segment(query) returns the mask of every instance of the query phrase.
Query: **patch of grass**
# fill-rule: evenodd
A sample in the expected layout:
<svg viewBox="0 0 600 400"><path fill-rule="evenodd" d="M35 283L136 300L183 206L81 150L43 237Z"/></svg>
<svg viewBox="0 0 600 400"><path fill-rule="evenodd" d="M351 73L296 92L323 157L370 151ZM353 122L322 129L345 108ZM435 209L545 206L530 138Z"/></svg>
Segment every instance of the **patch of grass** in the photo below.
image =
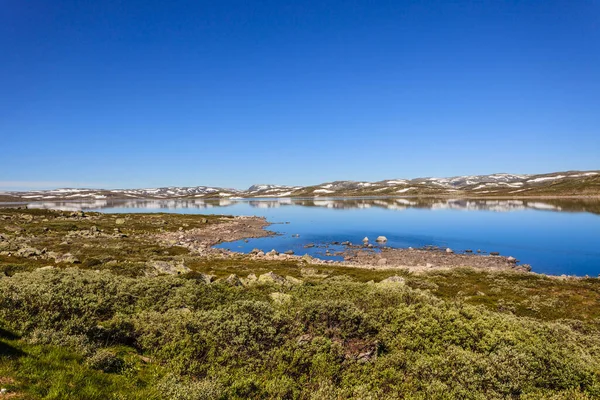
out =
<svg viewBox="0 0 600 400"><path fill-rule="evenodd" d="M221 223L232 217L212 215L152 214L124 214L76 213L38 209L8 209L0 209L0 233L8 240L0 241L0 251L11 252L10 256L0 253L0 271L7 275L11 275L19 271L26 271L49 265L64 267L72 266L70 262L57 262L46 256L51 253L62 254L70 254L77 258L83 268L106 269L129 276L141 273L144 264L150 260L164 260L178 259L189 255L189 250L180 246L160 245L152 236L162 232L175 232L181 229L202 229L212 225ZM33 248L44 254L31 257L21 256L16 252L23 247Z"/></svg>
<svg viewBox="0 0 600 400"><path fill-rule="evenodd" d="M564 319L574 319L588 322L600 328L600 279L563 279L541 275L505 272L487 272L468 269L456 269L458 270L433 272L423 276L424 280L433 283L437 286L432 292L441 298L449 300L456 300L476 305L483 305L490 309L500 311L508 311L520 316L531 317L549 321Z"/></svg>
<svg viewBox="0 0 600 400"><path fill-rule="evenodd" d="M121 373L107 373L90 367L86 364L84 356L71 349L57 346L45 345L30 345L20 340L0 339L0 348L10 347L14 351L10 354L0 353L0 378L10 383L1 385L18 398L23 399L79 399L83 400L126 399L140 399L159 398L153 390L150 384L156 380L154 375L162 373L158 366L148 365L141 362L138 357L131 356L127 358L129 364L126 370Z"/></svg>

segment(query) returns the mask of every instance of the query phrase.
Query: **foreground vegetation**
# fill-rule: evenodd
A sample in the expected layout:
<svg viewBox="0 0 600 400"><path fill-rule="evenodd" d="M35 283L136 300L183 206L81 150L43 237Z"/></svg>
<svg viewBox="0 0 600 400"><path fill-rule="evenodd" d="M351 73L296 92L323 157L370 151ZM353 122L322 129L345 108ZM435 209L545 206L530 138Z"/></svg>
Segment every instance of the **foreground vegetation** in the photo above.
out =
<svg viewBox="0 0 600 400"><path fill-rule="evenodd" d="M600 284L598 279L559 279L523 273L485 272L466 269L415 275L403 271L356 269L340 266L313 266L294 261L255 261L241 257L224 259L199 257L178 246L150 242L152 232L196 228L221 223L219 217L150 215L125 216L127 223L116 225L115 215L92 215L89 219L52 211L0 210L0 232L12 246L45 244L47 252L69 252L79 259L73 264L60 258L48 268L49 259L11 250L0 259L0 384L11 398L88 399L240 399L244 398L335 399L393 399L518 398L591 399L600 397ZM183 262L192 271L181 275L148 275L144 262L157 259L170 262ZM94 235L69 233L90 231L94 225Z"/></svg>
<svg viewBox="0 0 600 400"><path fill-rule="evenodd" d="M112 274L68 268L19 273L0 280L0 316L3 328L1 374L12 381L11 389L35 397L66 398L396 398L409 395L418 398L483 398L528 397L589 398L600 396L600 338L596 330L565 323L548 322L496 312L459 302L443 301L428 292L408 287L401 282L367 284L340 277L327 279L317 284L287 284L265 283L243 287L179 277L128 278Z"/></svg>

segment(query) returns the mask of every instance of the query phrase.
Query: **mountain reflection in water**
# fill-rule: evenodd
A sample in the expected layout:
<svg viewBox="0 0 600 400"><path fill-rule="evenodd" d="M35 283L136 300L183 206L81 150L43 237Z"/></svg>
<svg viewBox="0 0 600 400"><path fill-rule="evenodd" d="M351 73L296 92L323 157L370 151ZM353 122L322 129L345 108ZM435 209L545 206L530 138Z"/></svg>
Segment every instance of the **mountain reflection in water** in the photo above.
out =
<svg viewBox="0 0 600 400"><path fill-rule="evenodd" d="M164 210L187 209L205 209L232 206L239 203L244 203L253 208L275 208L288 206L319 207L334 209L362 209L375 207L393 210L402 210L411 208L434 209L475 210L503 212L516 211L530 209L563 212L586 212L600 214L600 201L596 199L512 199L508 200L482 199L446 199L424 198L317 198L304 199L298 198L264 199L223 199L189 199L115 200L104 199L84 201L33 202L28 204L27 208L36 208L55 209L72 211L87 210L99 210L111 208L128 209Z"/></svg>

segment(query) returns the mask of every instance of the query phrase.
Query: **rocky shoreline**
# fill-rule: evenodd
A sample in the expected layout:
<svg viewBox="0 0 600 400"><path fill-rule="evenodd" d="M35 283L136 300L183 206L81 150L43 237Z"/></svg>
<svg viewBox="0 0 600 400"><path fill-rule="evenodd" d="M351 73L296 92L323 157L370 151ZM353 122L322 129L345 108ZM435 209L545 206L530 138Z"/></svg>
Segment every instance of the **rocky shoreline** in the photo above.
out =
<svg viewBox="0 0 600 400"><path fill-rule="evenodd" d="M88 268L130 269L148 274L158 273L179 274L194 271L194 263L210 263L215 260L252 263L291 262L301 267L326 266L423 273L461 268L470 268L486 271L507 271L525 273L531 271L531 266L519 264L515 258L503 256L496 253L482 254L475 252L457 254L451 250L432 247L413 249L392 248L386 246L387 239L380 237L374 245L365 240L362 244L343 242L308 244L304 247L319 247L328 256L338 256L339 260L320 259L307 254L299 255L290 250L286 252L253 250L247 254L213 247L221 243L276 235L267 229L271 225L264 217L248 216L231 217L227 216L172 214L112 214L9 209L4 214L0 216L0 261L10 269L17 261L27 268L56 266L62 268L76 263Z"/></svg>
<svg viewBox="0 0 600 400"><path fill-rule="evenodd" d="M266 252L256 249L247 254L224 249L217 249L212 246L225 242L232 242L244 239L264 237L276 234L265 229L270 225L264 217L248 216L239 216L224 223L203 228L164 233L153 236L160 242L166 245L174 245L186 247L193 253L202 256L225 258L244 256L252 260L278 260L301 261L308 264L345 266L355 268L384 269L401 269L416 273L465 267L480 269L523 272L531 272L531 267L526 264L520 266L515 258L492 253L488 255L475 253L465 254L456 254L449 249L442 249L430 247L419 249L407 248L375 247L366 243L362 245L353 245L348 242L342 242L346 250L334 254L343 257L344 261L326 260L307 255L297 255L292 251L280 252L273 250ZM382 237L381 243L388 240Z"/></svg>

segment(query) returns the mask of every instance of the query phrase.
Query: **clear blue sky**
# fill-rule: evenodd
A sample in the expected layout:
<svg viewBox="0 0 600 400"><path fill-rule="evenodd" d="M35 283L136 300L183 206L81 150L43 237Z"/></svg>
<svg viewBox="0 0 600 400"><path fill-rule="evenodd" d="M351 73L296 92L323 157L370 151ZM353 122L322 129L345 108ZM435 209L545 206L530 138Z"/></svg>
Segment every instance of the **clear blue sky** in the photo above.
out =
<svg viewBox="0 0 600 400"><path fill-rule="evenodd" d="M279 1L155 1L122 1L0 0L0 189L66 186L127 187L216 185L243 188L253 183L310 184L339 179L374 180L399 177L440 176L502 172L529 173L574 169L600 169L600 1Z"/></svg>

